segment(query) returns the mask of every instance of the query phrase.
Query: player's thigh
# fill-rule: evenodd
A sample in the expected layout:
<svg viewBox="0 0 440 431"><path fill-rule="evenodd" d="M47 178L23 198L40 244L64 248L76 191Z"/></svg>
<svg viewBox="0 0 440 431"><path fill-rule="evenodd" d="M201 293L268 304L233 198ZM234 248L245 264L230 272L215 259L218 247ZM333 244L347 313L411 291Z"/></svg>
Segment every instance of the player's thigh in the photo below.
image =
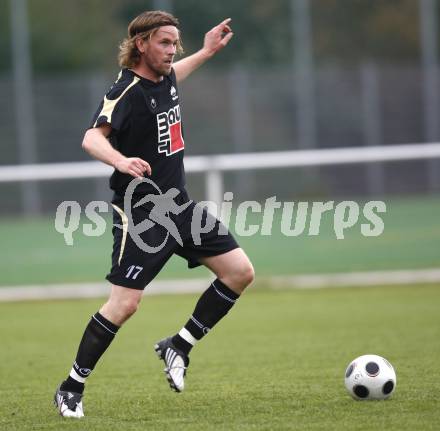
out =
<svg viewBox="0 0 440 431"><path fill-rule="evenodd" d="M243 249L239 248L236 248L221 255L199 258L200 262L216 274L217 278L226 284L231 289L240 293L254 280L254 270L252 264Z"/></svg>
<svg viewBox="0 0 440 431"><path fill-rule="evenodd" d="M172 255L176 247L176 241L170 236L165 228L156 224L142 232L137 233L128 229L128 218L122 210L114 204L114 217L113 240L112 265L109 274L105 277L112 285L135 289L143 290L155 277L160 271ZM149 210L142 207L131 208L131 215L134 227L148 219L149 215ZM125 219L126 228L124 230L122 215ZM118 227L118 223L122 224L122 229Z"/></svg>

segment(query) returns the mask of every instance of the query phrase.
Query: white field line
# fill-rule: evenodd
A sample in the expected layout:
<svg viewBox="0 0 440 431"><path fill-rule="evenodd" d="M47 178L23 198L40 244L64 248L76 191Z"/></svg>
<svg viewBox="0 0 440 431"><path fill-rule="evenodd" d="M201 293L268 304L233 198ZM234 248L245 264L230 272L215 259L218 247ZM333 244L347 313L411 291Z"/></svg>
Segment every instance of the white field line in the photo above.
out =
<svg viewBox="0 0 440 431"><path fill-rule="evenodd" d="M302 289L317 288L352 287L360 286L360 287L384 285L415 284L440 283L440 268L433 268L431 269L405 270L385 271L376 271L328 274L305 275L289 276L277 276L269 279L268 283L270 287L280 287L278 288L290 287Z"/></svg>
<svg viewBox="0 0 440 431"><path fill-rule="evenodd" d="M387 271L343 273L287 276L259 277L258 282L263 283L273 288L295 288L300 289L366 286L424 283L440 283L440 267L432 269ZM99 298L108 296L111 286L107 283L80 283L76 284L38 285L0 287L0 302L31 300L65 299L86 298ZM153 281L145 291L145 295L199 293L206 289L211 281L207 279L188 279L184 280L163 280Z"/></svg>
<svg viewBox="0 0 440 431"><path fill-rule="evenodd" d="M0 302L27 300L68 299L83 298L98 298L107 297L110 292L110 284L106 282L91 283L60 284L52 285L37 285L0 287ZM211 281L207 279L188 279L186 280L167 280L153 281L144 292L145 295L188 293L194 293L201 292L208 287Z"/></svg>

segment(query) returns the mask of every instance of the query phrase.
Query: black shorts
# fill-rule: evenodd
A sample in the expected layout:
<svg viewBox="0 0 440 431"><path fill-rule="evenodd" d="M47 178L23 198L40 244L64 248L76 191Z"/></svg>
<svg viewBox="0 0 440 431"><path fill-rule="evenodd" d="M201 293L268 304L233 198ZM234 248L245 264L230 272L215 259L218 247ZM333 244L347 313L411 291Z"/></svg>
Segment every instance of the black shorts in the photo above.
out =
<svg viewBox="0 0 440 431"><path fill-rule="evenodd" d="M188 206L179 214L167 213L168 223L172 222L167 228L162 225L149 221L154 204L147 203L135 208L136 199L131 205L129 211L124 206L123 198L115 195L112 201L113 209L113 237L112 268L106 279L113 284L125 287L142 290L153 280L174 253L187 260L189 268L200 266L200 258L220 255L239 247L235 239L223 224L207 212L206 208L197 207L195 202L189 202L186 193L182 193L175 198L176 204ZM139 225L142 221L145 225L137 235L133 226ZM209 231L204 232L206 226L214 226ZM198 232L196 227L200 224L202 231Z"/></svg>

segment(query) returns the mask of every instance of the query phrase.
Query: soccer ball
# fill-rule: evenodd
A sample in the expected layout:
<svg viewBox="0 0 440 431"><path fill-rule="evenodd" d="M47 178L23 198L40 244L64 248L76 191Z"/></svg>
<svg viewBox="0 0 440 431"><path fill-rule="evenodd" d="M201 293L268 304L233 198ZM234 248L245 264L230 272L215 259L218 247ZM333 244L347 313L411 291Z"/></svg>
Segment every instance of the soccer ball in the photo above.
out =
<svg viewBox="0 0 440 431"><path fill-rule="evenodd" d="M359 357L353 360L347 367L345 375L345 386L352 397L357 400L372 400L370 399L380 400L388 398L394 391L396 386L396 374L392 365L383 357L377 355L367 354Z"/></svg>

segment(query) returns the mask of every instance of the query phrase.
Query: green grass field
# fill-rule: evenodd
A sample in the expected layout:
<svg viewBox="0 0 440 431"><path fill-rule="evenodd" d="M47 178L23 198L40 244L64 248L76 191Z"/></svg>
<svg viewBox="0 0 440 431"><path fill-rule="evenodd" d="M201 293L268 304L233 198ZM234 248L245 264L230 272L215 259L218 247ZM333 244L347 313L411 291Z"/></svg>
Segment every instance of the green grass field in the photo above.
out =
<svg viewBox="0 0 440 431"><path fill-rule="evenodd" d="M429 268L440 266L440 197L386 199L387 211L383 216L385 228L382 236L366 238L360 234L360 224L366 222L361 218L356 226L346 231L346 239L337 240L333 228L333 219L331 213L323 216L320 234L316 236L301 235L296 237L285 237L280 230L280 215L276 213L271 236L236 237L249 255L259 275L340 272L397 269ZM1 219L0 224L1 251L0 268L0 286L30 284L102 281L109 269L112 241L110 223L103 237L86 237L79 231L74 234L74 246L67 246L62 235L54 229L54 216L38 220L21 220ZM177 257L169 262L158 278L198 278L207 274L203 269L187 270L185 261ZM249 223L261 223L261 215L257 215Z"/></svg>
<svg viewBox="0 0 440 431"><path fill-rule="evenodd" d="M138 312L122 329L89 380L84 402L86 417L81 422L60 418L51 403L54 389L69 369L84 327L91 315L101 305L99 300L64 301L0 304L0 320L2 331L0 371L1 379L0 430L245 430L438 430L440 418L440 375L438 371L440 352L440 285L402 287L305 290L272 290L259 286L249 290L227 317L194 349L185 392L178 395L170 391L162 372L163 364L157 360L152 350L154 342L180 328L192 310L196 295L146 297ZM398 381L395 394L388 401L356 402L347 395L343 382L345 369L351 359L367 352L385 356L396 368Z"/></svg>

